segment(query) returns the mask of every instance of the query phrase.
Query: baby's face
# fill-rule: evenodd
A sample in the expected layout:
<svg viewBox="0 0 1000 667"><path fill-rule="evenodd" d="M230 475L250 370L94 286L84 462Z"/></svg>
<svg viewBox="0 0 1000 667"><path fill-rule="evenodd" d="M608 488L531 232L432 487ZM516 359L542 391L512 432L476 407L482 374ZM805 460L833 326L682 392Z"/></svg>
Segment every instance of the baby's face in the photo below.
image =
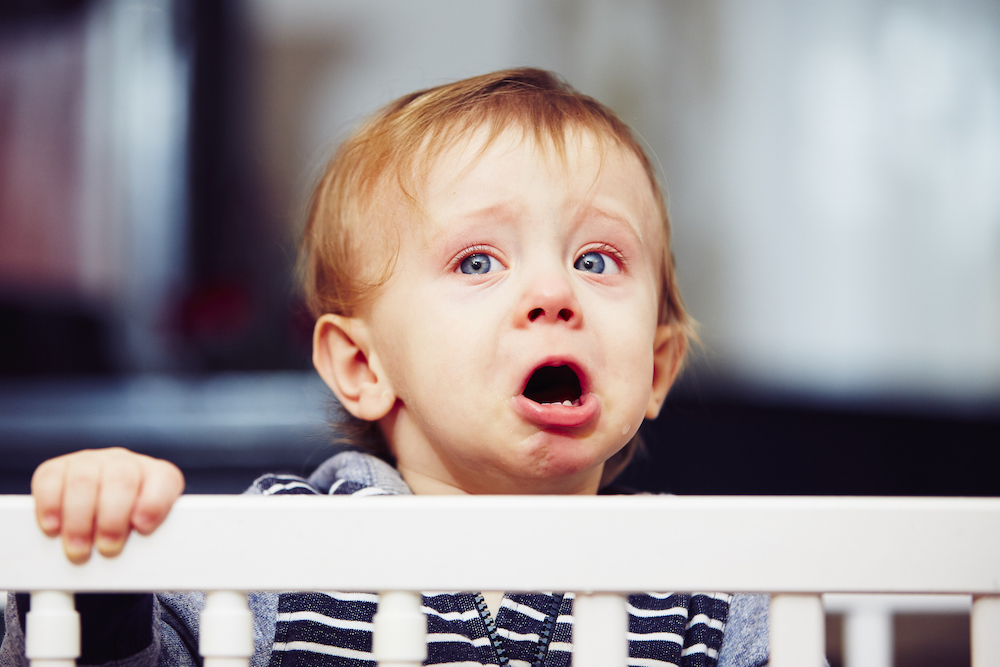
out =
<svg viewBox="0 0 1000 667"><path fill-rule="evenodd" d="M663 239L653 194L638 159L616 146L601 155L591 136L570 138L565 165L557 155L515 135L504 135L476 160L482 139L446 154L429 173L421 199L426 217L403 225L394 273L365 317L388 381L399 401L382 424L404 477L413 484L428 482L471 493L595 493L604 462L632 437L650 408L654 339L657 331L659 260Z"/></svg>

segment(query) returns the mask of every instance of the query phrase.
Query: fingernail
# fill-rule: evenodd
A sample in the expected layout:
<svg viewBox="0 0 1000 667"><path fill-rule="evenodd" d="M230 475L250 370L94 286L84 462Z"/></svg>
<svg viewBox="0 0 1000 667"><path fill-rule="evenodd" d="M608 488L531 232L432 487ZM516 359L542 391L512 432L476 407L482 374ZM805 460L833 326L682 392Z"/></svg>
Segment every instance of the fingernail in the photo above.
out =
<svg viewBox="0 0 1000 667"><path fill-rule="evenodd" d="M108 556L117 555L122 550L123 544L123 539L106 536L98 536L95 541L95 545L98 551L103 555Z"/></svg>
<svg viewBox="0 0 1000 667"><path fill-rule="evenodd" d="M68 557L72 562L77 563L84 562L89 558L91 545L88 539L78 537L74 537L67 540L65 547L66 552Z"/></svg>

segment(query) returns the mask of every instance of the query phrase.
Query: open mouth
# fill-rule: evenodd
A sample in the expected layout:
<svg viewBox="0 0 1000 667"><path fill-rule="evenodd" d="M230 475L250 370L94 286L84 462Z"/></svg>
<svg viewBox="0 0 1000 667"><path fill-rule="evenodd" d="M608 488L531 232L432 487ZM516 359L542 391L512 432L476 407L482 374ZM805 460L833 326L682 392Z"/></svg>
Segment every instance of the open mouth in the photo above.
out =
<svg viewBox="0 0 1000 667"><path fill-rule="evenodd" d="M576 372L567 365L543 366L533 372L523 392L525 397L539 404L560 404L569 406L580 405L582 390L579 378Z"/></svg>

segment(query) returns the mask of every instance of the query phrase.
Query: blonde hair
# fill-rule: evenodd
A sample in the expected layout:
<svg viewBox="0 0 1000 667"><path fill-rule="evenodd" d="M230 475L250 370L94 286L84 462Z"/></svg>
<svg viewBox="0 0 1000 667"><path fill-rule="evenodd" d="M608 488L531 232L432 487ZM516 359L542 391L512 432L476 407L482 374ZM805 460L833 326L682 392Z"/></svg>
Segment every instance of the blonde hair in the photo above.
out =
<svg viewBox="0 0 1000 667"><path fill-rule="evenodd" d="M315 318L328 312L351 317L372 298L392 274L395 254L391 246L394 214L403 206L418 207L415 185L443 152L468 139L476 130L487 129L483 152L503 133L514 128L539 144L551 145L564 159L568 133L591 133L601 145L617 145L636 156L648 177L662 225L662 247L659 324L672 324L688 339L694 338L693 322L685 310L676 281L667 210L652 162L627 125L602 103L580 93L551 72L524 67L490 73L408 94L384 106L340 145L313 191L300 251L300 272L307 305ZM379 242L390 248L382 267L371 268L371 253L364 250ZM347 427L342 439L353 444L362 444L361 431L373 431L364 423ZM367 445L384 455L384 443Z"/></svg>

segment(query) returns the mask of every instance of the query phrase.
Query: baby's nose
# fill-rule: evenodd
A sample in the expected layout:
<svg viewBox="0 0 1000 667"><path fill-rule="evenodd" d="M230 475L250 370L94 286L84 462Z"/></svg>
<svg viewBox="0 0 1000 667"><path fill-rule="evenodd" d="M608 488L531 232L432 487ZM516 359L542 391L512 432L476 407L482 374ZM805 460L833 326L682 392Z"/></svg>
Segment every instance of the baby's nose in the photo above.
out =
<svg viewBox="0 0 1000 667"><path fill-rule="evenodd" d="M518 317L524 325L547 323L565 323L578 326L581 320L580 308L573 289L567 276L558 272L548 272L534 276L530 279L521 301Z"/></svg>
<svg viewBox="0 0 1000 667"><path fill-rule="evenodd" d="M546 310L540 307L536 307L528 313L528 318L530 322L535 322L537 319L545 317L547 313ZM556 318L569 322L575 315L572 309L566 308L562 308L557 311Z"/></svg>

